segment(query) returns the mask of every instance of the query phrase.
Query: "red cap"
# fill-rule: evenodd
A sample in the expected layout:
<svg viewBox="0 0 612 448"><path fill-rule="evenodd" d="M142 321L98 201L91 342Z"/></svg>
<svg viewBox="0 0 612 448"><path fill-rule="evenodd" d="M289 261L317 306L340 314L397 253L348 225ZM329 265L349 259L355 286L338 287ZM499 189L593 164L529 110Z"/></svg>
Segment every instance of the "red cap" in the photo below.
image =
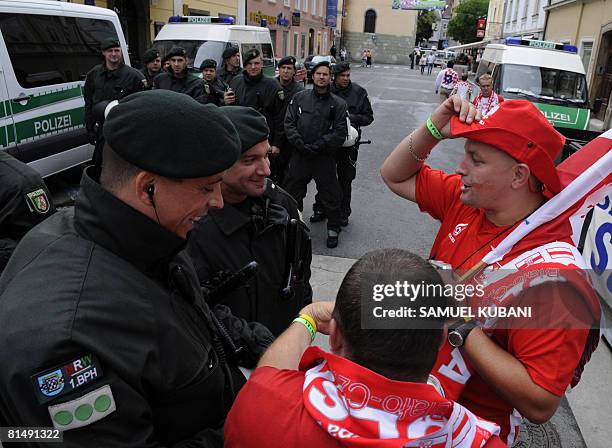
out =
<svg viewBox="0 0 612 448"><path fill-rule="evenodd" d="M489 116L471 124L462 123L456 115L451 119L451 133L453 137L463 137L491 145L506 153L518 161L527 165L534 176L546 186L548 190L554 194L558 193L561 189L559 177L553 161L565 143L565 137L555 130L542 113L530 102L526 100L509 100L501 103Z"/></svg>

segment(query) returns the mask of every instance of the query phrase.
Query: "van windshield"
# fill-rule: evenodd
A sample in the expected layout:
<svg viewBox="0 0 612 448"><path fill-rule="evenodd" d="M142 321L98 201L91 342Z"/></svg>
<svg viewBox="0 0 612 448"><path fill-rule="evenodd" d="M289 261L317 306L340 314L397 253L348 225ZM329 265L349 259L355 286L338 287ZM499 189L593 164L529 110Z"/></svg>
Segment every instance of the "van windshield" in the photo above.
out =
<svg viewBox="0 0 612 448"><path fill-rule="evenodd" d="M502 66L501 81L501 92L504 97L513 98L522 98L549 103L565 105L571 107L587 107L587 101L586 80L584 74L557 69L523 65L507 64Z"/></svg>
<svg viewBox="0 0 612 448"><path fill-rule="evenodd" d="M154 42L154 47L159 51L162 58L168 53L173 46L179 46L185 48L188 58L188 67L198 69L201 63L206 59L214 59L220 67L222 60L222 54L225 48L230 45L226 42L209 40L164 40Z"/></svg>

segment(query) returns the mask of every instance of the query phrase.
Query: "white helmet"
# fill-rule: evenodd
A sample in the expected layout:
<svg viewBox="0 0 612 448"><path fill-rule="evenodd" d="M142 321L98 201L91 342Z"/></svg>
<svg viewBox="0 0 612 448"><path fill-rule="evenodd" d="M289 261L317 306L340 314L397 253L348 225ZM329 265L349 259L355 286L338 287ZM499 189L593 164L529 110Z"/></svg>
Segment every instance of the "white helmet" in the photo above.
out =
<svg viewBox="0 0 612 448"><path fill-rule="evenodd" d="M345 147L350 147L354 146L359 136L358 132L353 126L349 126L347 138L346 139L342 146Z"/></svg>

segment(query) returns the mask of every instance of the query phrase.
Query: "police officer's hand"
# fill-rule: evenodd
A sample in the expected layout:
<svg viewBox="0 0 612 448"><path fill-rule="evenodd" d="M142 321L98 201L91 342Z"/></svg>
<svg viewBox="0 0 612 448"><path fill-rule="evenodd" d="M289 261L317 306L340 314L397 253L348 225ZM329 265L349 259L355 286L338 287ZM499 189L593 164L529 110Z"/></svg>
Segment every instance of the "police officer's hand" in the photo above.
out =
<svg viewBox="0 0 612 448"><path fill-rule="evenodd" d="M87 132L88 141L90 144L95 146L96 144L96 133L91 131Z"/></svg>
<svg viewBox="0 0 612 448"><path fill-rule="evenodd" d="M226 105L230 104L234 104L236 100L235 93L232 91L227 91L225 92L224 93L224 102Z"/></svg>
<svg viewBox="0 0 612 448"><path fill-rule="evenodd" d="M328 301L321 301L312 303L303 308L299 313L308 315L314 319L317 325L318 332L325 334L329 334L329 323L332 318L332 313L336 302Z"/></svg>
<svg viewBox="0 0 612 448"><path fill-rule="evenodd" d="M453 95L445 101L432 113L431 118L433 123L445 138L451 138L450 125L450 121L453 116L458 116L461 121L469 124L480 119L481 115L475 106L466 100L463 100L459 95Z"/></svg>
<svg viewBox="0 0 612 448"><path fill-rule="evenodd" d="M281 151L279 150L281 149L276 146L270 146L270 148L269 150L271 155L275 156L279 155Z"/></svg>

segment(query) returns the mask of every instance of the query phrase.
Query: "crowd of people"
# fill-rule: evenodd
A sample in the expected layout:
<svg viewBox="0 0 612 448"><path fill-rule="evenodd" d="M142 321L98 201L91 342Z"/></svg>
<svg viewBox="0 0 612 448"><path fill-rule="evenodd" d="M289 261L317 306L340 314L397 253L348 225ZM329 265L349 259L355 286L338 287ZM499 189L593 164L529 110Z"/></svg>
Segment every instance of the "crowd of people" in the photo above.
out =
<svg viewBox="0 0 612 448"><path fill-rule="evenodd" d="M477 270L478 281L494 286L496 274L529 258L522 289L486 299L550 307L549 297L559 298L549 324L506 326L476 319L453 321L438 315L417 316L411 326L384 330L363 327L364 284L393 281L442 286L445 282L430 262L402 249L382 249L362 255L345 276L334 301L314 302L310 283L312 250L309 230L301 216L308 183L314 178L318 192L311 223L327 220L327 246L336 248L342 227L348 225L361 129L375 120L366 89L351 81L350 64L321 62L313 66L313 89L305 89L294 81L297 60L291 55L280 60L278 79L264 77L260 51L226 48L220 69L212 58L201 62L202 79L188 72L186 50L172 47L163 61L155 49L146 52L142 72L123 65L117 40L102 42L103 63L88 74L85 84L87 132L96 149L94 164L84 170L76 205L56 212L44 182L15 159L0 160L17 175L6 182L20 191L5 201L13 212L1 252L5 266L0 283L0 427L54 427L63 431L64 446L179 446L210 447L409 446L491 448L512 445L523 417L540 424L553 416L567 388L576 384L597 343L598 303L585 277L570 275L583 266L566 221L544 225L511 249L497 264ZM442 223L430 253L431 260L450 266L459 275L470 273L488 251L561 188L553 161L565 140L529 101L505 101L493 91L489 75L479 78L481 92L471 104L469 83L449 65L436 87L444 97L428 119L395 147L380 169L387 188ZM454 175L430 168L425 161L441 139L466 137L465 153ZM441 291L427 297L427 305L444 309L450 301ZM331 353L312 345L318 332L329 336ZM561 270L558 282L542 277L552 270ZM545 256L554 242L555 257ZM352 126L357 139L348 139Z"/></svg>

